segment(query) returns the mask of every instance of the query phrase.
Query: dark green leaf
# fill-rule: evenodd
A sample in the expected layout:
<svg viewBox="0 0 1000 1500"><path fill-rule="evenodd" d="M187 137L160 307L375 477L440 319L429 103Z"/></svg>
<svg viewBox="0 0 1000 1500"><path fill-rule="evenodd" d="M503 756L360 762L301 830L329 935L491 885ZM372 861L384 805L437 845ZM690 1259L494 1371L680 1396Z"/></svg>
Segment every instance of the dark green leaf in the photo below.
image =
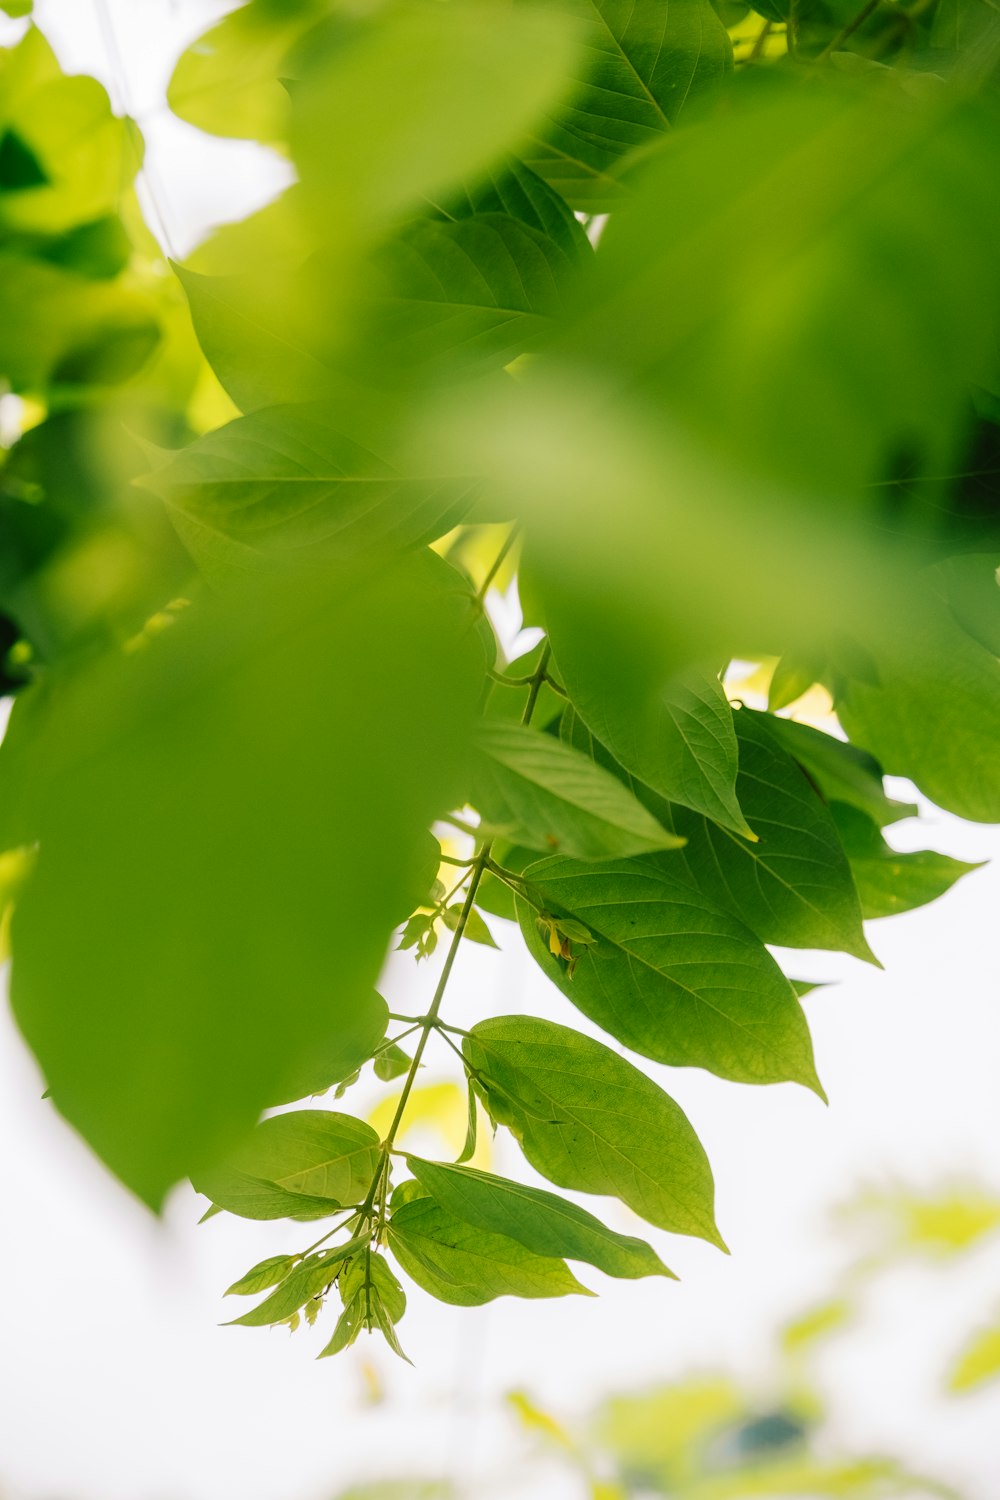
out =
<svg viewBox="0 0 1000 1500"><path fill-rule="evenodd" d="M725 1249L714 1220L714 1186L708 1160L688 1120L673 1100L633 1065L597 1041L565 1027L531 1017L509 1015L477 1023L463 1042L463 1050L492 1118L511 1129L531 1165L559 1187L617 1196L636 1212L662 1229L699 1236Z"/></svg>
<svg viewBox="0 0 1000 1500"><path fill-rule="evenodd" d="M627 0L577 0L572 8L584 24L586 45L581 54L574 87L562 108L552 111L525 154L529 164L577 209L601 213L613 205L621 190L617 179L622 161L631 152L657 144L688 101L716 83L733 64L730 39L708 0L672 0L667 9L629 4Z"/></svg>
<svg viewBox="0 0 1000 1500"><path fill-rule="evenodd" d="M795 720L771 716L768 720L768 728L803 769L828 802L837 801L850 804L868 815L881 827L916 813L916 805L889 798L884 791L882 768L872 755L865 750ZM744 708L743 712L751 716L755 711Z"/></svg>
<svg viewBox="0 0 1000 1500"><path fill-rule="evenodd" d="M582 1260L615 1277L634 1279L650 1275L673 1276L645 1242L613 1232L577 1205L554 1194L464 1166L430 1162L410 1156L406 1160L417 1179L445 1211L475 1228L512 1238L538 1256Z"/></svg>
<svg viewBox="0 0 1000 1500"><path fill-rule="evenodd" d="M665 681L657 674L655 653L614 663L597 648L593 636L589 641L571 630L566 639L553 638L558 674L582 720L627 771L668 799L702 813L744 837L754 838L740 810L736 792L738 753L733 714L716 674L691 670L682 677Z"/></svg>
<svg viewBox="0 0 1000 1500"><path fill-rule="evenodd" d="M536 928L534 911L518 900L518 915L527 945L540 966L577 1008L630 1048L663 1063L704 1067L720 1076L751 1084L794 1080L820 1093L807 1025L792 988L759 940L739 921L696 890L636 860L589 866L556 857L529 866L527 874L552 911L580 919L597 940L576 951L573 975L562 959L554 957Z"/></svg>
<svg viewBox="0 0 1000 1500"><path fill-rule="evenodd" d="M462 1306L478 1306L504 1295L537 1298L561 1296L576 1292L589 1295L561 1260L534 1254L514 1239L475 1227L451 1215L429 1196L406 1203L392 1214L388 1240L397 1260L411 1278L441 1301Z"/></svg>
<svg viewBox="0 0 1000 1500"><path fill-rule="evenodd" d="M744 710L735 715L740 760L736 788L740 805L759 840L750 845L712 821L681 807L670 810L670 826L687 840L683 851L657 859L665 875L688 879L712 901L733 913L764 942L785 946L841 950L875 962L862 930L862 912L850 867L828 807L798 765L770 732L771 716L754 716Z"/></svg>
<svg viewBox="0 0 1000 1500"><path fill-rule="evenodd" d="M516 159L510 159L459 189L446 194L433 206L437 215L445 219L457 219L477 215L502 213L543 234L574 262L587 262L593 252L583 227L562 196L554 191L544 180Z"/></svg>

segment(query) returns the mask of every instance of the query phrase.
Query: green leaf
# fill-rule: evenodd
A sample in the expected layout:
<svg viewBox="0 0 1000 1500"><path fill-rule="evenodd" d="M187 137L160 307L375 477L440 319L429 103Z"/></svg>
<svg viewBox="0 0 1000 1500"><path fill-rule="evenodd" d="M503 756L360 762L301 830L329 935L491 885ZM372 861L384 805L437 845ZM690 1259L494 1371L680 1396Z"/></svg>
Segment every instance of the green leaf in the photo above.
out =
<svg viewBox="0 0 1000 1500"><path fill-rule="evenodd" d="M398 1323L406 1311L406 1297L402 1287L384 1258L368 1250L354 1258L346 1269L341 1281L341 1293L346 1304L359 1292L363 1295L368 1288L377 1294L391 1320Z"/></svg>
<svg viewBox="0 0 1000 1500"><path fill-rule="evenodd" d="M620 197L619 171L629 153L656 145L688 102L717 83L732 66L732 48L727 33L708 0L672 0L667 9L629 4L626 0L576 0L573 9L585 26L585 47L581 54L574 87L562 108L552 111L525 154L529 165L551 184L575 209L603 213Z"/></svg>
<svg viewBox="0 0 1000 1500"><path fill-rule="evenodd" d="M771 715L766 722L771 735L777 738L827 800L850 804L873 819L880 828L917 813L917 805L890 799L884 791L882 769L877 760L866 750L795 720ZM744 707L743 713L752 716L757 712Z"/></svg>
<svg viewBox="0 0 1000 1500"><path fill-rule="evenodd" d="M292 93L291 146L303 185L320 222L328 225L332 211L345 235L381 221L482 171L513 148L562 88L575 53L576 29L562 11L547 6L508 8L502 14L455 0L444 10L422 0L397 0L372 13L339 13L309 35L299 60L301 79Z"/></svg>
<svg viewBox="0 0 1000 1500"><path fill-rule="evenodd" d="M287 131L288 96L280 81L285 72L285 57L304 30L322 12L315 0L289 0L278 7L257 2L240 6L196 39L178 60L167 88L167 101L173 113L189 124L211 134L273 143L281 140Z"/></svg>
<svg viewBox="0 0 1000 1500"><path fill-rule="evenodd" d="M485 920L473 906L468 913L463 931L463 936L481 945L497 949L498 945L494 939ZM458 930L464 908L464 903L451 905L440 914L444 923L452 931Z"/></svg>
<svg viewBox="0 0 1000 1500"><path fill-rule="evenodd" d="M579 859L622 857L652 850L678 847L681 840L666 830L617 779L576 750L547 735L521 725L497 721L483 723L479 735L480 754L473 765L472 800L490 824L503 826L513 841L541 851L562 852Z"/></svg>
<svg viewBox="0 0 1000 1500"><path fill-rule="evenodd" d="M741 922L690 886L671 879L644 863L632 861L585 865L554 857L529 866L527 875L552 911L580 919L597 940L579 949L572 978L562 960L554 957L536 929L534 910L517 901L522 933L535 960L577 1008L628 1047L661 1063L702 1068L738 1082L759 1083L798 1081L823 1096L816 1074L807 1024L791 986L758 939Z"/></svg>
<svg viewBox="0 0 1000 1500"><path fill-rule="evenodd" d="M275 1286L284 1280L297 1264L298 1256L282 1255L266 1259L253 1267L241 1278L226 1290L225 1295L252 1295Z"/></svg>
<svg viewBox="0 0 1000 1500"><path fill-rule="evenodd" d="M354 1343L365 1324L365 1315L363 1294L357 1293L346 1307L337 1322L333 1336L317 1357L321 1358L333 1356Z"/></svg>
<svg viewBox="0 0 1000 1500"><path fill-rule="evenodd" d="M476 1023L462 1048L491 1117L512 1130L530 1164L559 1187L616 1196L644 1218L663 1229L698 1236L724 1249L714 1218L714 1183L703 1148L681 1108L642 1072L601 1043L565 1027L527 1016L507 1016Z"/></svg>
<svg viewBox="0 0 1000 1500"><path fill-rule="evenodd" d="M963 1392L975 1389L1000 1375L1000 1323L993 1326L979 1330L969 1341L956 1362L948 1381L949 1389L955 1392Z"/></svg>
<svg viewBox="0 0 1000 1500"><path fill-rule="evenodd" d="M914 445L927 474L948 475L967 420L968 383L989 383L1000 297L989 247L1000 234L1000 203L980 190L995 155L998 124L989 106L959 89L939 89L918 104L884 74L866 87L826 70L803 89L793 69L771 68L764 81L749 68L727 92L727 108L676 135L641 176L635 196L609 224L586 288L581 287L579 324L568 353L601 370L602 381L688 428L734 471L733 483L775 545L770 558L783 557L789 517L807 513L813 527L824 525L822 497L841 527L866 516L880 532L896 535L910 522L923 534L936 523L941 486L925 485L889 515L882 508L882 483ZM764 495L754 484L754 476L784 489L788 502ZM674 546L684 548L687 505L676 512Z"/></svg>
<svg viewBox="0 0 1000 1500"><path fill-rule="evenodd" d="M594 253L583 227L562 196L522 162L511 158L458 188L443 195L432 205L436 216L449 220L487 214L504 214L547 237L571 260L577 263L586 263Z"/></svg>
<svg viewBox="0 0 1000 1500"><path fill-rule="evenodd" d="M321 403L259 410L212 432L163 459L143 483L166 502L183 539L195 553L239 569L253 568L260 560L289 561L306 556L312 560L352 558L388 546L403 549L434 539L458 523L472 502L473 484L467 479L400 472L375 433L352 437L338 429L337 416Z"/></svg>
<svg viewBox="0 0 1000 1500"><path fill-rule="evenodd" d="M934 802L961 817L980 822L1000 822L1000 762L995 751L1000 738L1000 661L958 624L947 602L947 575L932 567L918 576L917 585L907 603L885 621L879 638L865 641L875 666L875 680L845 674L837 696L837 712L850 738L866 746L891 774L909 777ZM980 570L990 571L994 561L982 558ZM1000 589L995 610L1000 617Z"/></svg>
<svg viewBox="0 0 1000 1500"><path fill-rule="evenodd" d="M716 674L693 670L665 682L657 671L655 651L626 659L605 654L595 642L570 629L565 637L553 636L558 675L584 723L627 771L668 799L699 812L746 838L755 838L739 807L736 791L738 751L733 714Z"/></svg>
<svg viewBox="0 0 1000 1500"><path fill-rule="evenodd" d="M380 1081L387 1082L405 1074L411 1065L411 1059L402 1048L394 1044L378 1053L374 1063L374 1071L376 1076Z"/></svg>
<svg viewBox="0 0 1000 1500"><path fill-rule="evenodd" d="M326 1039L293 1069L287 1072L280 1088L268 1102L272 1105L285 1104L326 1092L330 1087L349 1078L368 1060L384 1037L388 1022L388 1008L383 998L372 990L363 998L359 997L336 1036Z"/></svg>
<svg viewBox="0 0 1000 1500"><path fill-rule="evenodd" d="M561 246L542 232L502 213L484 213L448 222L429 218L411 223L374 258L380 285L368 317L362 320L362 335L376 373L390 370L394 379L409 376L459 378L506 365L519 355L535 350L546 338L563 310L562 286L575 267Z"/></svg>
<svg viewBox="0 0 1000 1500"><path fill-rule="evenodd" d="M832 803L831 810L850 863L866 919L886 916L920 907L938 898L963 876L978 868L981 864L964 862L931 850L901 852L889 847L875 823L858 810L845 804Z"/></svg>
<svg viewBox="0 0 1000 1500"><path fill-rule="evenodd" d="M674 1276L645 1242L613 1232L575 1204L560 1196L464 1166L433 1163L408 1155L407 1162L416 1177L442 1209L474 1228L512 1238L538 1256L585 1261L612 1276L633 1280L650 1275Z"/></svg>
<svg viewBox="0 0 1000 1500"><path fill-rule="evenodd" d="M405 1204L393 1213L389 1228L389 1245L403 1269L417 1284L443 1302L461 1306L478 1306L505 1295L533 1298L562 1296L577 1292L590 1295L561 1260L534 1254L514 1239L473 1226L451 1215L430 1197L423 1197Z"/></svg>
<svg viewBox="0 0 1000 1500"><path fill-rule="evenodd" d="M294 1066L336 1042L378 975L392 926L406 906L425 853L427 825L462 794L464 754L483 678L479 644L467 633L467 604L447 587L430 554L383 564L378 571L333 569L217 602L201 600L141 649L73 666L20 694L0 756L5 797L18 807L44 851L19 899L12 925L12 1000L19 1025L42 1067L58 1108L129 1185L155 1206L175 1179L205 1171L235 1146Z"/></svg>
<svg viewBox="0 0 1000 1500"><path fill-rule="evenodd" d="M206 275L174 263L173 269L185 291L198 341L224 388L243 412L299 402L313 402L336 393L336 380L331 368L311 345L306 331L301 326L303 312L295 279L288 270L271 268L224 275Z"/></svg>
<svg viewBox="0 0 1000 1500"><path fill-rule="evenodd" d="M260 1327L282 1322L293 1315L312 1297L323 1291L335 1278L342 1263L367 1241L367 1236L361 1236L342 1245L316 1253L305 1258L294 1272L268 1297L256 1307L231 1322L228 1326Z"/></svg>
<svg viewBox="0 0 1000 1500"><path fill-rule="evenodd" d="M198 1176L194 1186L225 1209L225 1187L231 1173L262 1180L290 1194L329 1201L336 1207L360 1202L366 1194L379 1160L379 1137L372 1127L343 1113L318 1110L299 1110L263 1119L245 1142L221 1167Z"/></svg>
<svg viewBox="0 0 1000 1500"><path fill-rule="evenodd" d="M736 788L739 804L759 839L751 845L710 820L681 807L670 810L670 825L687 840L684 850L656 861L669 877L686 878L715 903L733 913L763 941L784 946L839 950L876 963L862 930L862 912L851 869L831 813L801 769L770 731L771 716L753 716L744 710L735 715L740 760Z"/></svg>

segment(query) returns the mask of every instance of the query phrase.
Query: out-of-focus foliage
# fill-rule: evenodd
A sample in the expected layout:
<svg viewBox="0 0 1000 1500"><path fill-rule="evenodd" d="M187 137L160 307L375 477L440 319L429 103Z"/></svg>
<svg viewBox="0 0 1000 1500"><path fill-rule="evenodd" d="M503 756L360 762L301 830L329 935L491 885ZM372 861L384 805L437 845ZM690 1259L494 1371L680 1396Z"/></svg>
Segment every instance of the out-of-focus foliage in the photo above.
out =
<svg viewBox="0 0 1000 1500"><path fill-rule="evenodd" d="M611 1229L569 1197L494 1174L482 1125L504 1126L555 1188L618 1198L655 1227L723 1244L706 1153L674 1100L617 1049L746 1083L797 1082L824 1097L803 1005L766 945L830 948L878 962L862 922L935 900L972 866L930 851L898 854L884 830L915 810L886 796L882 772L908 776L943 808L1000 822L1000 532L997 503L1000 319L996 15L978 0L713 4L708 0L391 0L354 10L323 0L248 0L179 59L167 98L188 125L283 151L297 180L276 200L169 266L141 219L133 190L143 142L93 79L64 77L37 28L0 56L0 616L3 688L16 698L0 760L0 883L15 1012L57 1107L150 1206L191 1173L215 1212L325 1222L319 1239L252 1268L232 1290L266 1294L238 1323L311 1325L333 1298L327 1356L377 1330L396 1352L407 1295L392 1266L446 1303L586 1292L566 1260L629 1279L671 1275L657 1248ZM560 991L608 1040L509 1013L460 1029L442 1007L463 939L491 948L519 939ZM390 941L438 972L419 1014L400 1014L373 989ZM806 1473L797 1457L767 1492L892 1493L892 1471ZM259 1121L263 1111L333 1089L339 1105L367 1065L389 1091L368 1122L315 1106ZM510 662L490 621L493 590L516 579L535 645ZM771 666L767 713L729 699L723 673L733 657ZM428 1045L449 1049L458 1084L416 1088ZM837 710L820 731L793 717L813 687ZM991 1344L969 1354L958 1383L989 1365ZM418 1154L436 1117L445 1160ZM721 1470L699 1495L741 1494Z"/></svg>

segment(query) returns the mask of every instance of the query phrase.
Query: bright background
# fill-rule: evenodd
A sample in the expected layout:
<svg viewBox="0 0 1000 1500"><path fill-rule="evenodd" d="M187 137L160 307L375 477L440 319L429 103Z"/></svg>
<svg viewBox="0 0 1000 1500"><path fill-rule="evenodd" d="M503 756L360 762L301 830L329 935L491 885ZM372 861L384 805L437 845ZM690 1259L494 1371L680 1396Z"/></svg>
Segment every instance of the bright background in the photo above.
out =
<svg viewBox="0 0 1000 1500"><path fill-rule="evenodd" d="M650 1064L698 1128L716 1172L719 1223L732 1257L690 1240L656 1238L682 1282L618 1283L583 1274L601 1297L534 1304L508 1299L479 1310L449 1309L414 1290L400 1335L417 1368L411 1371L372 1339L334 1361L312 1362L329 1332L218 1328L235 1310L219 1293L256 1259L302 1243L301 1229L218 1217L198 1228L203 1202L178 1188L161 1224L125 1195L40 1097L43 1085L5 1010L0 1017L0 1286L0 1492L9 1500L320 1500L356 1479L417 1473L464 1480L473 1494L563 1500L580 1492L561 1470L517 1467L522 1448L499 1397L517 1387L559 1413L577 1414L606 1393L697 1370L728 1369L766 1393L773 1378L774 1327L831 1290L851 1248L830 1226L830 1210L864 1186L927 1185L971 1176L1000 1193L997 990L1000 866L977 871L932 907L868 927L885 972L831 954L778 955L796 977L839 981L805 1000L830 1108L794 1085L754 1089ZM1000 1299L1000 1258L987 1246L948 1271L914 1265L874 1283L862 1334L833 1339L820 1365L832 1409L831 1439L859 1453L891 1452L957 1486L969 1500L995 1500L1000 1491L1000 1384L965 1399L941 1400L940 1379L967 1331L993 1314ZM207 225L247 213L287 181L287 167L259 146L210 140L168 114L162 95L177 52L229 6L198 0L38 0L36 17L69 70L92 72L106 81L116 106L137 117L147 138L146 210L171 255L183 256ZM464 947L449 994L448 1014L463 1025L487 1013L524 1010L589 1029L530 963L513 929L494 921L502 954ZM970 826L928 807L924 822L889 830L898 847L933 846L968 861L1000 856L1000 830ZM441 958L417 970L408 954L393 956L382 987L393 1009L421 1009ZM421 1084L455 1076L444 1048L431 1056ZM607 1204L608 1220L627 1230L638 1225L619 1204ZM374 1103L362 1084L348 1101L355 1110ZM495 1164L519 1170L501 1138ZM20 24L0 22L0 44L18 36Z"/></svg>

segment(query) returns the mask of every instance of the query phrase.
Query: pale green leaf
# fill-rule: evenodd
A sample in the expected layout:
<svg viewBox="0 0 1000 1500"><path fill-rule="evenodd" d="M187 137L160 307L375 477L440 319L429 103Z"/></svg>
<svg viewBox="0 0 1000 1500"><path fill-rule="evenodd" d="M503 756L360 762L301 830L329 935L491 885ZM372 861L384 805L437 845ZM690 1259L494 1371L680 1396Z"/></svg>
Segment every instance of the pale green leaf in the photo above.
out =
<svg viewBox="0 0 1000 1500"><path fill-rule="evenodd" d="M312 1297L323 1291L335 1278L342 1263L368 1240L363 1236L336 1247L320 1251L305 1258L291 1275L259 1305L231 1322L229 1326L261 1327L282 1322L293 1315Z"/></svg>
<svg viewBox="0 0 1000 1500"><path fill-rule="evenodd" d="M304 187L322 223L340 220L338 227L346 235L410 207L484 169L517 146L542 112L562 91L575 54L577 29L563 10L543 5L494 10L456 0L444 10L426 0L397 0L373 12L340 12L311 34L298 60L300 80L292 92L291 145Z"/></svg>
<svg viewBox="0 0 1000 1500"><path fill-rule="evenodd" d="M518 724L488 721L481 727L472 787L472 800L490 823L504 827L510 840L539 850L565 853L578 859L611 858L678 846L681 840L665 829L617 779L576 750L548 735Z"/></svg>
<svg viewBox="0 0 1000 1500"><path fill-rule="evenodd" d="M295 1266L298 1258L290 1255L282 1255L266 1259L253 1267L242 1277L227 1289L225 1295L253 1295L277 1285L285 1279Z"/></svg>
<svg viewBox="0 0 1000 1500"><path fill-rule="evenodd" d="M393 1213L389 1230L389 1245L402 1267L415 1282L443 1302L464 1306L478 1306L505 1295L533 1298L555 1297L575 1293L589 1294L560 1259L536 1255L514 1239L473 1226L451 1215L429 1196L402 1205Z"/></svg>
<svg viewBox="0 0 1000 1500"><path fill-rule="evenodd" d="M286 1193L330 1201L335 1206L356 1204L364 1199L379 1160L379 1137L371 1126L348 1115L324 1110L298 1110L268 1118L259 1123L246 1141L221 1167L198 1176L194 1186L224 1208L228 1206L218 1189L229 1173L238 1173L271 1183Z"/></svg>
<svg viewBox="0 0 1000 1500"><path fill-rule="evenodd" d="M433 1163L408 1155L407 1162L417 1179L445 1211L475 1228L512 1238L538 1256L584 1261L613 1276L632 1280L650 1275L673 1276L650 1247L642 1241L615 1233L574 1203L551 1193L465 1166Z"/></svg>
<svg viewBox="0 0 1000 1500"><path fill-rule="evenodd" d="M565 914L580 920L597 940L578 949L572 973L562 959L554 957L536 927L534 911L518 899L518 915L528 948L541 967L576 1007L631 1049L662 1063L703 1067L723 1077L750 1084L795 1080L823 1095L815 1071L808 1027L792 988L762 944L744 924L696 890L637 860L585 865L557 857L528 866L527 875L555 916Z"/></svg>
<svg viewBox="0 0 1000 1500"><path fill-rule="evenodd" d="M505 1016L478 1022L463 1042L463 1051L492 1118L512 1130L530 1164L559 1187L617 1196L642 1217L664 1229L699 1236L725 1249L714 1220L714 1185L708 1161L692 1127L677 1104L637 1068L599 1042L570 1029L528 1016Z"/></svg>

